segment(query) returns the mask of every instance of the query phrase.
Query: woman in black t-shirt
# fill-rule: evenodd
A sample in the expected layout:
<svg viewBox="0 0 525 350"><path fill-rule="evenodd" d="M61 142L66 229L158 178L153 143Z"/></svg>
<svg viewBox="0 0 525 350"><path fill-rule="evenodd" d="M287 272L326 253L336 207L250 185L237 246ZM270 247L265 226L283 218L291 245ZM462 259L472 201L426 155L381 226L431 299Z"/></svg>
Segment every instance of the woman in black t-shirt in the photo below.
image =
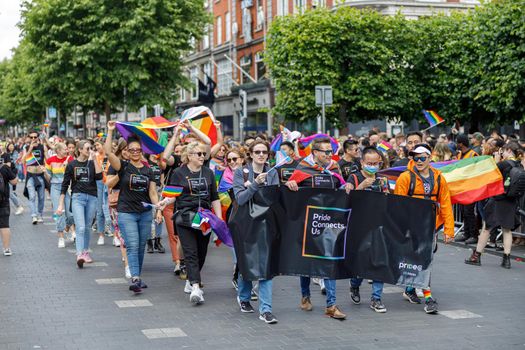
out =
<svg viewBox="0 0 525 350"><path fill-rule="evenodd" d="M97 196L97 187L96 180L102 180L102 170L99 164L94 161L95 155L90 142L86 140L82 140L77 145L77 158L69 163L66 167L61 189L61 193L58 207L56 211L56 215L62 215L65 207L65 197L70 185L72 194L71 207L76 228L77 267L82 268L84 263L89 263L93 261L88 252L89 248L91 225L96 212Z"/></svg>
<svg viewBox="0 0 525 350"><path fill-rule="evenodd" d="M111 120L108 124L108 134L104 148L110 164L118 173L120 181L120 189L117 207L119 227L125 242L129 267L132 278L129 289L136 293L140 293L142 289L147 287L140 278L146 243L151 234L152 205L157 206L158 198L155 180L152 170L142 160L142 147L139 139L130 137L128 141L129 162L121 161L112 151L112 137L115 126L115 122ZM155 220L159 223L162 217L159 210Z"/></svg>
<svg viewBox="0 0 525 350"><path fill-rule="evenodd" d="M188 277L184 291L190 294L190 301L195 304L204 303L203 292L200 287L201 279L200 271L205 261L210 234L204 235L201 230L192 228L192 222L196 213L200 208L207 209L212 209L217 217L222 219L221 208L215 179L213 171L203 165L206 157L206 146L198 142L192 142L184 147L181 157L183 165L175 170L171 176L168 185L177 187L183 191L175 202L175 212L173 219L183 250ZM160 202L162 206L174 202L169 197Z"/></svg>

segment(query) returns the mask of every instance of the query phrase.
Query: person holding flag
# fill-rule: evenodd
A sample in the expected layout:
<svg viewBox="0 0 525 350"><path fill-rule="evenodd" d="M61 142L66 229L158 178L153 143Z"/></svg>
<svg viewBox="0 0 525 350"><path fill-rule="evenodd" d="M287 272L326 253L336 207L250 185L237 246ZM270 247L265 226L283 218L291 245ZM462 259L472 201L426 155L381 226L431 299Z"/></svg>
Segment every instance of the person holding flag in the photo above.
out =
<svg viewBox="0 0 525 350"><path fill-rule="evenodd" d="M294 171L286 185L292 191L298 191L300 187L325 188L330 188L334 189L339 188L345 184L345 182L341 175L337 162L333 161L332 157L334 150L329 138L317 138L312 141L312 151L311 155L302 160ZM324 279L324 283L326 290L326 305L325 314L331 318L343 320L347 316L336 306L336 280L330 279ZM305 276L301 276L300 281L302 296L300 308L305 311L312 311L312 306L310 299L310 277Z"/></svg>
<svg viewBox="0 0 525 350"><path fill-rule="evenodd" d="M35 129L29 132L29 136L30 144L25 146L23 158L25 161L27 169L26 186L28 194L32 220L32 224L43 223L43 214L45 198L45 183L44 174L46 170L45 167L45 150L39 138L39 134Z"/></svg>
<svg viewBox="0 0 525 350"><path fill-rule="evenodd" d="M436 232L443 224L444 228L444 242L448 243L454 240L454 219L450 194L447 182L440 171L430 166L432 150L427 144L416 144L410 154L412 158L409 163L406 171L402 173L396 181L395 194L434 201L437 203L436 210ZM429 314L438 313L438 303L432 296L430 286L423 290L425 301L424 311ZM415 288L407 286L402 296L412 304L420 304L421 300L416 293ZM434 243L437 250L437 239Z"/></svg>

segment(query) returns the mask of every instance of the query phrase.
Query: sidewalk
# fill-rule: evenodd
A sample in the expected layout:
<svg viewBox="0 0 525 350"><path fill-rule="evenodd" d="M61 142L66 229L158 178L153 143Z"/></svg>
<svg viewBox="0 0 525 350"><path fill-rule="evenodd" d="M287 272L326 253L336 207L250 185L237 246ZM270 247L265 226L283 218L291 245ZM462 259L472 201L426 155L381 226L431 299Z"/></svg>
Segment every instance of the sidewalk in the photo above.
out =
<svg viewBox="0 0 525 350"><path fill-rule="evenodd" d="M31 225L28 210L21 216L11 216L13 257L0 256L0 349L215 349L384 349L524 349L525 303L521 297L525 288L525 264L514 261L511 271L499 267L500 258L487 254L482 257L482 267L467 266L463 262L470 252L462 246L440 246L435 258L432 279L432 291L440 306L440 315L425 315L422 305L412 305L402 299L400 287L385 286L383 301L389 311L385 314L374 313L367 305L371 287L365 282L361 289L362 305L352 305L348 292L348 281L338 281L337 291L338 303L349 318L342 322L323 317L325 300L317 286L312 285L313 312L303 312L299 310L300 295L299 278L286 276L275 278L273 290L273 311L280 323L266 326L255 314L240 314L231 283L232 264L231 251L226 247L210 247L203 273L206 304L194 307L183 292L184 283L173 275L170 254L146 254L142 279L150 286L138 297L128 292L118 248L112 247L107 237L105 246L96 246L96 235L92 236L91 246L96 264L87 265L82 271L76 268L73 244L58 250L51 210L46 202L45 224Z"/></svg>

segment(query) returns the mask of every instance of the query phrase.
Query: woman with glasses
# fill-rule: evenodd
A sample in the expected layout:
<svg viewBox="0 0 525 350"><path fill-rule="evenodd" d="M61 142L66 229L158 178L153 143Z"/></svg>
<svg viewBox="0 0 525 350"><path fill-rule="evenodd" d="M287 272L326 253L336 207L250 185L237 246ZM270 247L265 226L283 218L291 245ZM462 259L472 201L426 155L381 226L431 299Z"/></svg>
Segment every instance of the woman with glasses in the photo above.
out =
<svg viewBox="0 0 525 350"><path fill-rule="evenodd" d="M191 142L183 148L181 156L183 164L173 172L169 180L168 185L176 187L181 193L175 201L175 212L173 219L175 230L178 235L183 251L188 275L184 292L190 294L190 301L197 305L204 302L203 292L201 288L201 276L200 272L205 262L210 235L192 227L193 218L200 209L212 209L218 218L222 218L221 209L214 173L208 168L203 166L207 155L206 146L198 142ZM167 198L160 202L162 207L173 202L172 198Z"/></svg>
<svg viewBox="0 0 525 350"><path fill-rule="evenodd" d="M76 230L77 267L82 268L84 263L91 263L92 259L89 254L90 228L96 212L97 194L97 186L96 181L102 179L102 170L99 164L94 161L95 155L90 142L86 140L82 140L77 145L77 158L67 165L62 183L59 204L55 214L60 215L64 213L66 195L69 187L71 186L72 197L71 204Z"/></svg>
<svg viewBox="0 0 525 350"><path fill-rule="evenodd" d="M252 162L243 167L237 167L234 176L233 189L238 205L242 205L248 202L263 185L279 185L279 178L276 171L272 171L268 173L269 169L267 165L268 157L270 148L268 142L261 140L256 140L250 144L249 151ZM277 320L272 313L272 280L261 279L259 281L259 319L269 324L277 323ZM243 279L242 275L239 275L238 284L238 300L241 312L246 313L253 313L254 310L250 303L253 285L252 281L248 281ZM231 158L231 153L227 156Z"/></svg>
<svg viewBox="0 0 525 350"><path fill-rule="evenodd" d="M129 267L131 274L131 284L128 289L136 293L141 293L147 286L141 279L141 274L146 243L151 234L152 207L157 206L158 198L154 174L150 167L144 164L140 140L132 137L128 138L129 162L122 161L112 152L112 137L115 126L115 121L108 121L108 134L104 148L111 166L117 171L120 182L120 189L117 207L118 217L118 224L125 241ZM161 221L161 212L157 209L156 218L157 223Z"/></svg>

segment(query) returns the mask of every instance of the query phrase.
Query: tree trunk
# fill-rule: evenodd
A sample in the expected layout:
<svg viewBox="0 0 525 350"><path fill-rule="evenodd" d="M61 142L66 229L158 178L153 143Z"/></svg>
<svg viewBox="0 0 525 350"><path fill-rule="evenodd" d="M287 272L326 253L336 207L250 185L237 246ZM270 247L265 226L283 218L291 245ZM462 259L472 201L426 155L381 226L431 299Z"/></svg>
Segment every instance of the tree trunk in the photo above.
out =
<svg viewBox="0 0 525 350"><path fill-rule="evenodd" d="M107 121L111 120L111 109L109 103L106 101L105 100L104 106L104 110L106 118L106 122Z"/></svg>

